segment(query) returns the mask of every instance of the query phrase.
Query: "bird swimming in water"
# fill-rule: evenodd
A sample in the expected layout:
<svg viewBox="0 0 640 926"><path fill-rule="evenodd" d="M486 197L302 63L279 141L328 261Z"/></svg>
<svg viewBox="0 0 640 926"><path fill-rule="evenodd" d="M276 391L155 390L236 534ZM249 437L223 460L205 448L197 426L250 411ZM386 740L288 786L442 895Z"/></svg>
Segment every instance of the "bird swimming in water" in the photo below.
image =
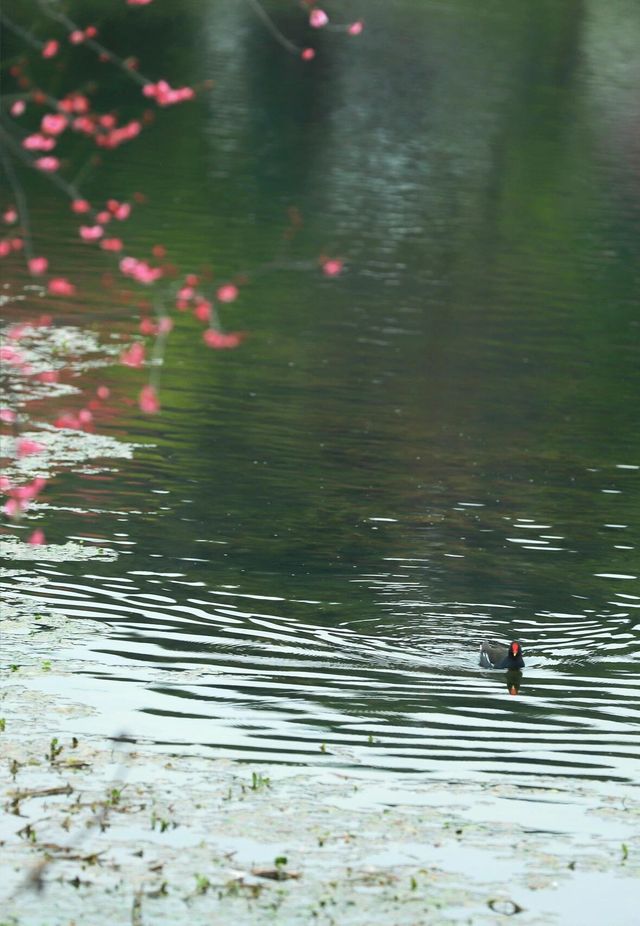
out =
<svg viewBox="0 0 640 926"><path fill-rule="evenodd" d="M506 670L520 669L524 666L524 662L522 648L519 642L513 640L508 646L498 643L490 643L485 641L480 644L479 665L485 668L508 669Z"/></svg>

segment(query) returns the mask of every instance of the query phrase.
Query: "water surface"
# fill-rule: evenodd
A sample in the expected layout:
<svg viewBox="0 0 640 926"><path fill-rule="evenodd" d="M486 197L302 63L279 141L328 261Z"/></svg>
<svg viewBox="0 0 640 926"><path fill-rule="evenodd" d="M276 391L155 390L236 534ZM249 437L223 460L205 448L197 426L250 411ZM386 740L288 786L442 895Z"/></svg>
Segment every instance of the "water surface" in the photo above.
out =
<svg viewBox="0 0 640 926"><path fill-rule="evenodd" d="M30 578L9 580L77 620L96 619L104 626L85 669L67 680L68 691L99 710L86 729L130 735L242 760L344 765L460 778L495 773L635 780L639 755L638 527L640 510L638 262L640 187L637 170L640 13L634 2L543 4L455 1L367 5L367 29L359 41L318 35L321 53L310 68L272 44L243 3L185 4L178 15L193 47L160 59L176 23L159 12L140 52L147 70L168 68L184 82L216 82L193 106L165 112L134 147L120 150L86 181L88 195L148 193L129 226L138 249L165 242L173 259L190 270L211 262L218 279L274 261L276 269L254 275L225 319L250 335L239 351L213 355L200 345L196 324L181 316L162 373L162 416L144 419L119 400L140 388L140 373L122 369L100 374L118 400L102 428L110 435L141 443L133 462L99 474L62 474L47 490L46 531L51 542L79 539L118 550L115 563L36 564ZM102 332L123 331L133 309L103 289L100 257L88 248L81 253L53 195L32 180L36 234L59 261L82 273L86 297L71 320ZM521 639L527 664L521 680L478 669L476 648L483 638ZM343 256L347 270L337 279L324 279L314 262L320 253ZM305 218L300 235L283 245L282 233L292 206ZM103 25L115 41L127 39L116 19Z"/></svg>

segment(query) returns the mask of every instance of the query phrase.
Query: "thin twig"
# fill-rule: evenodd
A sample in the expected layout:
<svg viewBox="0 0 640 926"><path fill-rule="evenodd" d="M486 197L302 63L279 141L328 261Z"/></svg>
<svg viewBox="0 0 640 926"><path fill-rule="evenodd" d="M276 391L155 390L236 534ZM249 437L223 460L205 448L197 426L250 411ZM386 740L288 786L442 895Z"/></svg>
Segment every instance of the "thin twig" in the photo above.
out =
<svg viewBox="0 0 640 926"><path fill-rule="evenodd" d="M11 158L5 149L4 145L0 145L0 162L14 195L16 206L19 216L20 225L22 229L26 258L29 260L34 256L27 201L22 187L15 172Z"/></svg>
<svg viewBox="0 0 640 926"><path fill-rule="evenodd" d="M300 55L303 49L287 38L278 28L274 22L258 0L246 0L257 15L262 21L268 30L278 42L287 50L296 55Z"/></svg>

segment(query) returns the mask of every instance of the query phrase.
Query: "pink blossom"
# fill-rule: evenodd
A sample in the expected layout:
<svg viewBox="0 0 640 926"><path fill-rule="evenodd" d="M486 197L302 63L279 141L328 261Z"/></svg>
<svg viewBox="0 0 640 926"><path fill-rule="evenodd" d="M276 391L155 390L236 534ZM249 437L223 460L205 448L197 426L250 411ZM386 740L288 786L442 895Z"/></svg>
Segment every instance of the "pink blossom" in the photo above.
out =
<svg viewBox="0 0 640 926"><path fill-rule="evenodd" d="M109 211L117 220L121 221L125 220L129 217L131 210L130 204L126 203L120 203L116 200L109 200L107 203L107 207Z"/></svg>
<svg viewBox="0 0 640 926"><path fill-rule="evenodd" d="M314 28L321 28L328 24L329 18L327 14L322 9L314 8L310 13L309 20L310 26Z"/></svg>
<svg viewBox="0 0 640 926"><path fill-rule="evenodd" d="M72 413L64 413L53 422L56 428L82 430L82 424L77 416Z"/></svg>
<svg viewBox="0 0 640 926"><path fill-rule="evenodd" d="M24 511L28 508L30 501L35 498L46 484L46 479L42 477L36 477L31 483L21 486L14 487L7 490L11 497L8 501L3 509L8 516L13 517Z"/></svg>
<svg viewBox="0 0 640 926"><path fill-rule="evenodd" d="M3 213L3 219L6 224L13 224L17 221L18 215L17 211L14 207L10 207Z"/></svg>
<svg viewBox="0 0 640 926"><path fill-rule="evenodd" d="M11 490L11 482L7 477L0 473L0 492L5 493Z"/></svg>
<svg viewBox="0 0 640 926"><path fill-rule="evenodd" d="M10 112L13 117L18 117L24 113L26 109L26 103L22 100L17 100L10 106Z"/></svg>
<svg viewBox="0 0 640 926"><path fill-rule="evenodd" d="M355 36L361 34L364 28L364 22L361 20L352 22L347 28L347 31L349 35Z"/></svg>
<svg viewBox="0 0 640 926"><path fill-rule="evenodd" d="M100 239L104 233L104 229L99 225L92 226L80 226L79 233L81 238L86 241L92 241Z"/></svg>
<svg viewBox="0 0 640 926"><path fill-rule="evenodd" d="M158 324L158 333L162 335L168 334L173 328L173 321L171 317L167 315L160 317Z"/></svg>
<svg viewBox="0 0 640 926"><path fill-rule="evenodd" d="M89 100L84 94L73 92L66 96L63 100L59 101L58 107L61 111L79 114L87 114L90 110L90 104Z"/></svg>
<svg viewBox="0 0 640 926"><path fill-rule="evenodd" d="M19 497L29 499L36 497L46 485L47 481L44 477L39 476L34 478L33 482L21 488L20 495Z"/></svg>
<svg viewBox="0 0 640 926"><path fill-rule="evenodd" d="M49 279L48 288L49 293L53 295L70 296L74 295L76 291L76 286L64 278L54 278L50 280Z"/></svg>
<svg viewBox="0 0 640 926"><path fill-rule="evenodd" d="M232 284L226 284L218 288L216 295L219 300L224 303L229 303L235 301L239 293L238 288Z"/></svg>
<svg viewBox="0 0 640 926"><path fill-rule="evenodd" d="M8 256L11 252L11 246L10 242L6 240L2 240L0 243L0 258Z"/></svg>
<svg viewBox="0 0 640 926"><path fill-rule="evenodd" d="M91 39L96 37L98 33L98 29L94 26L90 24L84 31L85 38Z"/></svg>
<svg viewBox="0 0 640 926"><path fill-rule="evenodd" d="M127 4L131 6L144 6L149 4L153 1L151 0L127 0Z"/></svg>
<svg viewBox="0 0 640 926"><path fill-rule="evenodd" d="M46 449L45 445L40 442L25 438L23 438L17 441L16 449L18 457L22 457L41 452Z"/></svg>
<svg viewBox="0 0 640 926"><path fill-rule="evenodd" d="M196 287L199 282L199 277L195 274L191 273L186 275L185 280L185 285L192 287Z"/></svg>
<svg viewBox="0 0 640 926"><path fill-rule="evenodd" d="M139 407L144 413L153 414L160 411L160 405L155 388L151 385L147 385L140 390L139 397Z"/></svg>
<svg viewBox="0 0 640 926"><path fill-rule="evenodd" d="M308 47L302 50L300 57L305 61L309 61L314 59L316 54L315 49Z"/></svg>
<svg viewBox="0 0 640 926"><path fill-rule="evenodd" d="M24 358L21 352L9 345L0 346L0 360L17 366L21 365L24 361Z"/></svg>
<svg viewBox="0 0 640 926"><path fill-rule="evenodd" d="M54 149L56 145L56 141L52 138L39 133L34 133L24 138L22 142L22 147L30 151L50 151Z"/></svg>
<svg viewBox="0 0 640 926"><path fill-rule="evenodd" d="M52 39L45 42L43 46L41 53L43 58L52 58L57 54L59 49L59 45L58 41Z"/></svg>
<svg viewBox="0 0 640 926"><path fill-rule="evenodd" d="M46 272L48 268L48 260L43 257L33 257L28 262L28 266L31 273L35 275L40 275Z"/></svg>
<svg viewBox="0 0 640 926"><path fill-rule="evenodd" d="M86 135L94 135L96 131L96 126L92 118L88 116L78 116L73 120L72 127L75 131L80 132Z"/></svg>
<svg viewBox="0 0 640 926"><path fill-rule="evenodd" d="M104 225L110 222L112 217L111 213L106 210L102 210L96 214L96 219L97 223Z"/></svg>
<svg viewBox="0 0 640 926"><path fill-rule="evenodd" d="M43 157L35 160L34 164L39 169L46 172L54 172L59 169L60 163L56 157L49 156L47 157Z"/></svg>
<svg viewBox="0 0 640 926"><path fill-rule="evenodd" d="M201 299L196 305L194 309L194 316L203 322L207 322L210 320L212 312L212 305L207 299Z"/></svg>
<svg viewBox="0 0 640 926"><path fill-rule="evenodd" d="M23 239L19 237L15 237L10 239L10 246L13 251L18 252L22 250L24 245Z"/></svg>
<svg viewBox="0 0 640 926"><path fill-rule="evenodd" d="M85 199L76 199L72 201L71 206L72 211L77 214L80 214L89 212L91 208L90 203Z"/></svg>
<svg viewBox="0 0 640 926"><path fill-rule="evenodd" d="M64 413L53 422L54 426L58 428L69 429L82 430L90 425L93 419L93 413L87 408L81 410L76 414L69 412Z"/></svg>
<svg viewBox="0 0 640 926"><path fill-rule="evenodd" d="M11 424L15 422L16 418L16 413L12 410L3 406L0 410L0 422L7 424Z"/></svg>
<svg viewBox="0 0 640 926"><path fill-rule="evenodd" d="M243 336L239 333L225 333L211 327L203 332L203 339L207 346L217 349L223 349L236 348L241 342Z"/></svg>
<svg viewBox="0 0 640 926"><path fill-rule="evenodd" d="M141 124L137 119L132 121L120 127L104 133L96 135L96 144L100 147L112 149L117 147L126 142L138 136L142 128Z"/></svg>
<svg viewBox="0 0 640 926"><path fill-rule="evenodd" d="M69 41L73 44L81 44L85 39L85 34L81 30L77 29L69 33Z"/></svg>
<svg viewBox="0 0 640 926"><path fill-rule="evenodd" d="M325 275L330 277L339 275L342 271L343 267L343 261L339 259L328 259L322 263L322 269Z"/></svg>
<svg viewBox="0 0 640 926"><path fill-rule="evenodd" d="M100 245L101 248L107 251L116 252L120 252L123 247L123 242L118 238L105 238Z"/></svg>
<svg viewBox="0 0 640 926"><path fill-rule="evenodd" d="M141 342L137 341L132 344L130 348L122 352L120 356L120 361L125 365L132 367L140 367L143 365L145 357L145 351L144 346Z"/></svg>
<svg viewBox="0 0 640 926"><path fill-rule="evenodd" d="M158 331L156 323L151 319L147 317L141 319L139 326L139 330L142 335L147 336L156 335Z"/></svg>
<svg viewBox="0 0 640 926"><path fill-rule="evenodd" d="M193 88L187 86L179 88L172 88L168 82L164 80L160 80L155 84L151 82L145 84L142 91L144 96L154 99L161 106L166 106L192 99L195 95Z"/></svg>
<svg viewBox="0 0 640 926"><path fill-rule="evenodd" d="M40 529L35 529L32 533L28 538L27 543L34 545L41 545L45 543L45 536L44 532Z"/></svg>
<svg viewBox="0 0 640 926"><path fill-rule="evenodd" d="M110 395L110 389L104 385L100 385L96 391L98 398L102 400L106 400Z"/></svg>
<svg viewBox="0 0 640 926"><path fill-rule="evenodd" d="M11 498L6 501L1 510L7 517L14 518L18 516L24 508L16 498Z"/></svg>
<svg viewBox="0 0 640 926"><path fill-rule="evenodd" d="M50 383L57 382L59 377L58 371L52 370L47 371L43 371L37 374L35 377L36 380L43 383Z"/></svg>
<svg viewBox="0 0 640 926"><path fill-rule="evenodd" d="M41 131L49 135L58 135L62 133L68 125L68 118L62 114L50 113L43 116L41 123Z"/></svg>
<svg viewBox="0 0 640 926"><path fill-rule="evenodd" d="M120 260L119 264L119 268L122 273L126 276L131 276L137 266L138 262L136 258L125 256Z"/></svg>
<svg viewBox="0 0 640 926"><path fill-rule="evenodd" d="M123 257L119 264L119 267L124 276L128 276L143 284L149 284L154 282L163 275L162 268L153 268L144 261L131 257Z"/></svg>

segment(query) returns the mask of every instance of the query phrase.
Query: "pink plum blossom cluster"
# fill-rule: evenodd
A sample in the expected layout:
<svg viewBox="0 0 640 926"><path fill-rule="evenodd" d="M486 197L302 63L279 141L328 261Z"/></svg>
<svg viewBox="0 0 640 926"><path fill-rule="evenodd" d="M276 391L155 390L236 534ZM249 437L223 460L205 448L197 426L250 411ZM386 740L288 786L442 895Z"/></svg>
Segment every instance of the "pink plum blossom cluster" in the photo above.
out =
<svg viewBox="0 0 640 926"><path fill-rule="evenodd" d="M331 21L328 13L319 4L318 0L299 0L299 5L307 11L308 23L312 29L346 33L351 36L359 36L365 27L362 19L347 23L335 23ZM248 0L258 16L263 21L272 37L286 50L306 62L313 61L316 57L316 48L310 46L302 47L298 45L285 35L280 29L259 0Z"/></svg>
<svg viewBox="0 0 640 926"><path fill-rule="evenodd" d="M147 97L155 99L159 106L167 106L193 99L195 95L194 89L188 86L177 88L172 88L167 81L161 80L156 83L148 82L143 89L143 94Z"/></svg>
<svg viewBox="0 0 640 926"><path fill-rule="evenodd" d="M161 359L164 342L174 326L172 311L191 314L203 326L202 339L205 346L217 350L235 349L246 337L242 331L224 331L218 309L236 302L245 277L213 285L200 274L186 273L178 283L171 283L178 271L165 261L166 248L159 244L151 248L154 260L134 255L121 236L110 231L118 223L125 223L132 214L132 203L112 196L101 204L92 204L72 181L65 179L69 162L67 151L73 134L92 139L97 148L112 149L138 137L153 117L151 109L122 123L116 112L97 112L93 106L91 90L75 90L56 98L32 83L23 62L8 67L17 88L7 109L14 123L7 139L9 155L23 165L44 173L68 197L72 214L80 218L77 233L81 241L97 247L112 257L115 275L147 288L162 282L172 290L173 309L168 311L166 298L155 298L155 304L163 307L154 318L143 314L138 323L142 340L135 340L120 352L120 364L135 369L149 366L151 380L138 391L138 406L145 415L160 412L158 363ZM153 81L138 72L135 59L121 59L98 41L98 29L92 24L80 26L60 11L51 16L64 29L65 39L32 37L30 42L44 60L58 58L64 47L85 46L95 53L99 61L112 63L141 88L141 103L148 99L161 108L193 100L197 91L191 86L173 87L164 79ZM0 258L23 257L30 275L43 279L47 295L63 299L79 298L78 284L64 275L50 272L49 259L35 251L22 191L14 185L14 203L7 204L0 214L7 233L0 232ZM17 374L44 383L57 383L64 370L34 370L19 342L35 326L51 326L53 318L45 314L33 323L10 327L0 353L0 360ZM80 408L59 410L51 417L54 428L91 431L95 425L96 414L104 412L111 390L104 384ZM21 518L48 482L43 476L38 476L20 486L3 476L0 491L6 497L1 511L11 519ZM4 407L0 409L0 426L9 427L16 437L14 454L18 459L44 453L45 443L19 434L19 418L14 408ZM312 29L331 29L357 36L363 29L361 20L343 26L332 23L326 11L313 0L304 0ZM287 49L308 62L317 55L313 47L299 48L283 36L256 0L262 20L270 22L270 30ZM343 271L341 258L321 256L320 266L325 276L333 278ZM44 543L44 532L36 529L29 538L30 544ZM143 8L153 0L126 0L128 6ZM151 353L145 338L155 339Z"/></svg>

